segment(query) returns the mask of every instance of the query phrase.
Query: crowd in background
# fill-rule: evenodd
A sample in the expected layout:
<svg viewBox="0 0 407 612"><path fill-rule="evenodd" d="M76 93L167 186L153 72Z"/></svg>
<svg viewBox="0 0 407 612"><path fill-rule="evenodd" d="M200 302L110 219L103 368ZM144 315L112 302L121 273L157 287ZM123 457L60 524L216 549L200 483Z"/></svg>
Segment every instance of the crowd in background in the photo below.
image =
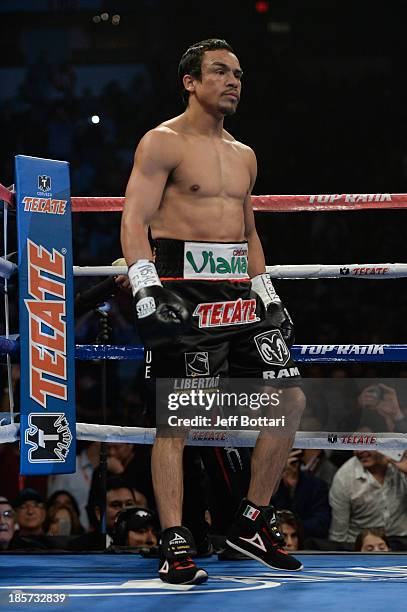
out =
<svg viewBox="0 0 407 612"><path fill-rule="evenodd" d="M149 467L150 447L123 443L108 444L106 491L103 486L100 462L100 442L81 443L75 474L25 478L25 488L19 489L18 466L18 448L13 445L1 445L0 459L6 470L0 482L0 550L82 549L127 546L140 550L151 549L150 554L156 553L159 530ZM288 458L279 487L269 502L276 508L278 522L287 550L360 550L366 552L396 550L407 550L407 455L393 458L371 449L349 452L328 453L322 450L292 450ZM198 449L187 449L184 465L185 477L184 521L194 534L199 557L219 552L226 558L234 558L223 542L250 474L250 452L245 449L235 449L239 457L239 467L228 468L225 450L206 448L204 452ZM214 467L215 453L222 454L224 468ZM101 535L103 522L106 534Z"/></svg>

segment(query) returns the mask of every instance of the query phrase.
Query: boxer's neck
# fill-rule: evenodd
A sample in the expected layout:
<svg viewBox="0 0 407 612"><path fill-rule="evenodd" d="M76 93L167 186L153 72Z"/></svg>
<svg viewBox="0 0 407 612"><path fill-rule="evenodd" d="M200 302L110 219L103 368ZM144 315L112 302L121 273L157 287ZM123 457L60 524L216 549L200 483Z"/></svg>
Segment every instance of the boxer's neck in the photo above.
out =
<svg viewBox="0 0 407 612"><path fill-rule="evenodd" d="M191 101L183 115L188 131L202 135L216 137L222 137L223 133L223 129L224 116L220 113L215 115L213 112L206 111L202 106L195 104Z"/></svg>

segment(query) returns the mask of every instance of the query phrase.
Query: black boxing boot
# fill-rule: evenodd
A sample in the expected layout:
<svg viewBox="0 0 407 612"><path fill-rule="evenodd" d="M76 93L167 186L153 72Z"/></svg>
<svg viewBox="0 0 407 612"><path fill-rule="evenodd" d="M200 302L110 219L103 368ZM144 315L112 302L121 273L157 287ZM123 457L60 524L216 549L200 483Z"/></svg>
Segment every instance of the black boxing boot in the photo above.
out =
<svg viewBox="0 0 407 612"><path fill-rule="evenodd" d="M162 581L171 584L200 584L204 582L208 579L208 575L206 571L196 565L191 557L196 554L195 544L191 532L186 528L182 526L176 526L163 531L160 540L160 558L159 575Z"/></svg>
<svg viewBox="0 0 407 612"><path fill-rule="evenodd" d="M287 553L284 547L284 539L278 528L274 510L272 506L258 506L244 498L241 504L233 524L226 539L226 543L235 550L262 563L272 569L291 571L299 571L304 567L296 558Z"/></svg>
<svg viewBox="0 0 407 612"><path fill-rule="evenodd" d="M148 260L139 260L129 267L128 274L132 289L134 302L136 325L141 338L146 345L153 346L164 340L181 334L187 331L192 325L192 317L185 302L178 294L163 287L157 273L154 263Z"/></svg>

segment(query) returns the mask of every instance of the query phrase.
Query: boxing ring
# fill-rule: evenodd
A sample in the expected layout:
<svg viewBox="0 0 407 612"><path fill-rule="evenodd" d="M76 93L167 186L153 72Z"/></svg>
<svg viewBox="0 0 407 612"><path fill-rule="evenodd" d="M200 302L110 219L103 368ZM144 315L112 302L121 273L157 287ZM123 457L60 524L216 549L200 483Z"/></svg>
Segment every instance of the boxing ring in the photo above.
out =
<svg viewBox="0 0 407 612"><path fill-rule="evenodd" d="M120 606L123 610L155 610L162 607L172 611L189 609L203 611L218 609L233 611L252 610L284 610L288 612L321 612L328 609L334 612L356 608L362 612L382 612L390 607L395 612L405 611L405 593L407 578L407 567L405 555L386 554L312 555L297 555L304 563L304 571L295 574L267 571L254 561L222 562L212 558L203 560L209 575L208 583L197 586L181 586L164 584L159 578L153 578L157 569L157 560L143 559L135 555L92 555L83 554L59 556L50 576L49 564L55 559L42 555L0 555L0 610L16 609L27 610L42 609L81 612L89 606L97 606L97 610L110 611ZM10 598L16 594L66 596L63 604L10 604Z"/></svg>
<svg viewBox="0 0 407 612"><path fill-rule="evenodd" d="M0 610L11 604L10 593L66 593L70 598L63 603L71 610L81 610L90 600L106 611L116 605L137 605L144 610L160 604L174 610L185 604L199 610L215 606L232 610L255 606L261 609L269 609L271 604L289 610L321 610L329 606L335 611L355 604L362 610L382 610L389 605L395 610L402 610L403 588L407 578L406 556L397 554L379 555L301 555L305 568L301 575L267 571L252 561L219 562L213 558L204 560L202 564L209 572L209 582L199 586L182 586L166 585L155 578L157 561L130 555L63 555L54 566L50 577L49 558L42 555L15 555L0 555ZM371 209L403 209L407 207L407 194L335 194L303 196L253 196L254 210L263 212L330 211L349 211ZM407 363L407 344L349 344L345 345L293 345L292 350L293 359L300 363ZM304 265L274 266L266 267L272 278L287 279L353 278L382 280L407 277L407 263L375 263L371 264ZM71 434L79 439L107 442L152 443L155 436L155 429L76 423ZM13 361L24 355L27 345L8 329L8 296L7 285L19 271L20 266L7 259L7 212L5 212L3 256L0 260L0 274L5 282L6 334L0 338L0 354L6 359L9 377ZM71 329L69 340L72 346L72 360L144 360L143 346L107 345L73 345L73 333ZM254 445L259 432L247 431L230 431L219 436L214 432L191 430L186 444L237 447ZM64 199L72 202L72 213L89 212L115 212L123 210L123 198L103 197L73 197ZM294 446L298 448L333 448L327 431L304 432L298 431ZM377 432L374 444L375 450L394 449L407 450L407 433ZM127 273L127 267L114 266L78 267L71 264L70 273L74 276L113 276ZM10 397L10 424L0 426L0 444L26 439L25 429L15 422L12 397ZM335 440L335 449L360 449L358 438L362 433L352 432L353 440ZM13 207L15 198L12 192L0 186L0 198L5 202L5 211ZM30 213L37 212L42 203L25 199L25 208ZM31 609L36 604L19 601L19 609ZM47 165L41 175L46 178L50 171ZM68 291L67 303L73 296L72 291ZM48 609L54 609L53 602L47 602Z"/></svg>

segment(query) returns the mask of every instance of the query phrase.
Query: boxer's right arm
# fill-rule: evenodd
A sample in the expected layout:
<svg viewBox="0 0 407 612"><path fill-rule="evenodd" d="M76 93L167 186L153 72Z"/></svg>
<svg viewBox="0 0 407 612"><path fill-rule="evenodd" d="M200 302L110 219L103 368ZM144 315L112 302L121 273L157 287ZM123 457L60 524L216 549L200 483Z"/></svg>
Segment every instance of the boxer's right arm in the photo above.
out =
<svg viewBox="0 0 407 612"><path fill-rule="evenodd" d="M123 254L129 267L139 259L152 259L152 254L148 239L148 228L151 221L158 210L169 174L179 163L177 135L164 128L149 131L139 143L135 155L133 168L126 188L125 201L121 227L121 241Z"/></svg>
<svg viewBox="0 0 407 612"><path fill-rule="evenodd" d="M166 128L159 128L146 134L137 148L133 168L127 187L121 229L121 240L123 253L127 262L129 279L134 299L136 322L142 340L150 344L153 339L179 334L189 327L191 318L185 303L177 294L163 288L152 260L152 253L148 238L148 226L158 210L169 174L178 164L180 160L178 138L176 134Z"/></svg>

